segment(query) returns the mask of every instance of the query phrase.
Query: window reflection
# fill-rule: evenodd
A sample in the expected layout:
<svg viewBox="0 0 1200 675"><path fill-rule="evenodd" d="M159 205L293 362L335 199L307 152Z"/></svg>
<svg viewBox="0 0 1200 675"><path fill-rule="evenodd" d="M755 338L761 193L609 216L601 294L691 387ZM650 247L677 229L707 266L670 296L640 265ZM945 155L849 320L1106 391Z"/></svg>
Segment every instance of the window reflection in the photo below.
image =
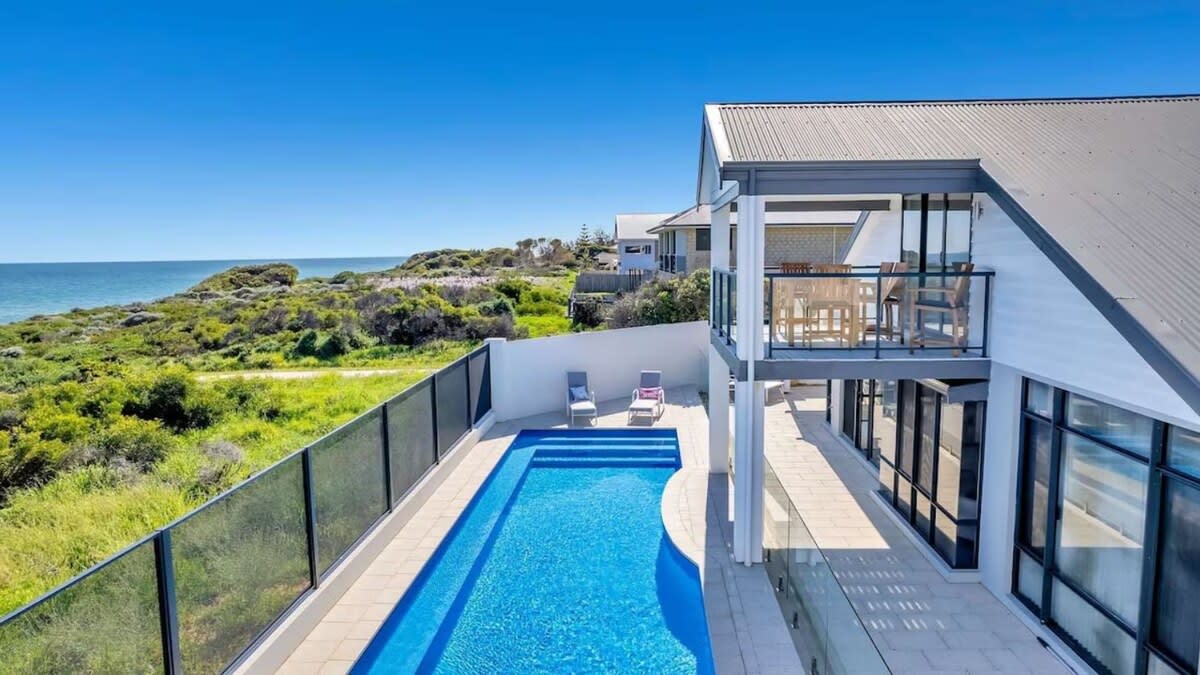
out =
<svg viewBox="0 0 1200 675"><path fill-rule="evenodd" d="M1128 450L1133 451L1148 457L1153 429L1153 419L1072 393L1068 393L1066 418L1068 425L1087 434Z"/></svg>
<svg viewBox="0 0 1200 675"><path fill-rule="evenodd" d="M1131 625L1136 625L1140 588L1136 580L1140 578L1148 469L1146 465L1071 433L1066 433L1063 438L1061 514L1056 559L1061 572Z"/></svg>
<svg viewBox="0 0 1200 675"><path fill-rule="evenodd" d="M1200 433L1172 426L1169 436L1169 443L1167 453L1167 461L1172 467L1185 473L1200 477Z"/></svg>
<svg viewBox="0 0 1200 675"><path fill-rule="evenodd" d="M1178 480L1167 480L1165 487L1163 506L1163 532L1158 555L1159 564L1152 638L1155 644L1181 663L1186 664L1195 672L1200 651L1200 633L1196 630L1200 622L1200 557L1200 490Z"/></svg>

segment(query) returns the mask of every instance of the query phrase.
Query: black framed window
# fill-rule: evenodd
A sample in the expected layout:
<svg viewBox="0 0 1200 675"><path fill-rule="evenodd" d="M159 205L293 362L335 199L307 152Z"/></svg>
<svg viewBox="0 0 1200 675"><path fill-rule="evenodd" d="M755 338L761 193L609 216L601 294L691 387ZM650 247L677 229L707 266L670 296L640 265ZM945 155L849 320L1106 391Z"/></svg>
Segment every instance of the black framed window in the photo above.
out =
<svg viewBox="0 0 1200 675"><path fill-rule="evenodd" d="M1120 674L1196 673L1200 641L1200 604L1194 600L1200 596L1200 481L1191 466L1193 443L1200 435L1082 395L1026 379L1022 398L1017 521L1012 592L1099 672Z"/></svg>
<svg viewBox="0 0 1200 675"><path fill-rule="evenodd" d="M902 199L902 218L900 260L909 264L911 271L936 272L953 268L957 264L971 261L973 198L972 193L930 193L905 195Z"/></svg>
<svg viewBox="0 0 1200 675"><path fill-rule="evenodd" d="M901 515L930 547L954 569L974 568L978 563L979 499L982 482L983 424L986 402L949 403L941 391L919 381L873 381L875 389L872 434L879 442L878 462L881 494Z"/></svg>
<svg viewBox="0 0 1200 675"><path fill-rule="evenodd" d="M696 250L701 252L710 251L711 249L711 230L706 228L703 228L695 230L696 238Z"/></svg>

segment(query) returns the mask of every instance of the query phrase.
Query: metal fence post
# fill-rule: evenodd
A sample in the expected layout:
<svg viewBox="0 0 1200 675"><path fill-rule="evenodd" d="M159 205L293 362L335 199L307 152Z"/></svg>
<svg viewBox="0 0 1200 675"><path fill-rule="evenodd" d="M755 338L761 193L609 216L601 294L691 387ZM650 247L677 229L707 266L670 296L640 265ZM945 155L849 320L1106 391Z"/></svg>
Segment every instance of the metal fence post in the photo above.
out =
<svg viewBox="0 0 1200 675"><path fill-rule="evenodd" d="M990 337L989 330L990 305L991 301L991 275L984 275L984 281L985 287L983 309L983 337L982 356L988 358Z"/></svg>
<svg viewBox="0 0 1200 675"><path fill-rule="evenodd" d="M470 364L472 353L463 358L463 368L466 385L466 394L468 425L468 431L474 428L474 412L472 409L472 400L471 389L472 387L470 373Z"/></svg>
<svg viewBox="0 0 1200 675"><path fill-rule="evenodd" d="M313 589L319 588L320 574L318 555L316 500L311 448L303 448L302 453L302 467L303 471L306 524L306 529L310 570L310 582Z"/></svg>
<svg viewBox="0 0 1200 675"><path fill-rule="evenodd" d="M438 428L438 411L437 388L437 373L435 372L430 378L431 413L432 432L434 455L434 465L440 463L440 454L441 456Z"/></svg>
<svg viewBox="0 0 1200 675"><path fill-rule="evenodd" d="M387 512L392 510L394 496L392 489L390 454L390 447L387 404L380 404L381 445L383 460L383 477L385 485L385 491L387 507Z"/></svg>
<svg viewBox="0 0 1200 675"><path fill-rule="evenodd" d="M165 672L169 675L177 675L183 672L182 659L179 641L179 628L170 529L159 530L154 540L157 587L159 600L160 625Z"/></svg>

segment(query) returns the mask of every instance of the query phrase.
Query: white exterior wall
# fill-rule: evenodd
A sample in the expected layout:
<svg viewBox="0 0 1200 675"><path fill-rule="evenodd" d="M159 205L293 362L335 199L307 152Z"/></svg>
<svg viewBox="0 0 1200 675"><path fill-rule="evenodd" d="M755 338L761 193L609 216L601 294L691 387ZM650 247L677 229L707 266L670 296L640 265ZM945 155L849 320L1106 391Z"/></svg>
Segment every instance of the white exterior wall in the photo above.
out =
<svg viewBox="0 0 1200 675"><path fill-rule="evenodd" d="M978 267L996 269L990 318L992 367L986 427L980 563L984 583L999 595L1010 593L1018 461L1021 378L1030 377L1169 422L1200 429L1200 419L1084 296L987 195L978 196L973 234L973 259Z"/></svg>
<svg viewBox="0 0 1200 675"><path fill-rule="evenodd" d="M591 332L505 342L492 342L492 403L497 419L501 421L554 411L566 411L566 371L586 371L591 387L600 401L627 398L638 384L640 370L662 370L666 387L692 384L704 388L708 375L709 328L706 321Z"/></svg>
<svg viewBox="0 0 1200 675"><path fill-rule="evenodd" d="M900 248L901 215L898 199L893 200L891 211L871 211L845 257L844 263L871 265L886 261L895 261L899 259Z"/></svg>
<svg viewBox="0 0 1200 675"><path fill-rule="evenodd" d="M623 272L635 269L652 270L657 270L657 238L652 239L619 239L617 249L619 257L618 270ZM627 254L624 247L628 246L640 246L649 245L650 254Z"/></svg>

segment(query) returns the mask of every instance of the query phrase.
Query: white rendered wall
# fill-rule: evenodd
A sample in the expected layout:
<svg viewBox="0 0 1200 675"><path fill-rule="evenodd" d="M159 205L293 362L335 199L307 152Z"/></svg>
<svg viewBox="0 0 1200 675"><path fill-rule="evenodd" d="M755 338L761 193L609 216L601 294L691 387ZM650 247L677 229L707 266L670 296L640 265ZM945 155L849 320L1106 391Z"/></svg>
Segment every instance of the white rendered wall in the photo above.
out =
<svg viewBox="0 0 1200 675"><path fill-rule="evenodd" d="M658 265L656 252L657 246L657 239L618 239L619 271L623 272L635 269L650 270L656 270ZM649 246L650 254L630 254L625 252L625 246Z"/></svg>
<svg viewBox="0 0 1200 675"><path fill-rule="evenodd" d="M881 262L898 260L900 252L901 212L899 206L899 199L894 199L890 211L871 211L846 255L844 262L856 265L875 265Z"/></svg>
<svg viewBox="0 0 1200 675"><path fill-rule="evenodd" d="M493 410L500 421L555 411L566 411L566 371L584 371L588 373L589 383L600 401L627 398L638 384L640 370L662 370L666 387L690 384L702 388L707 384L708 371L709 328L707 322L691 322L581 333L525 340L492 342L492 394Z"/></svg>

